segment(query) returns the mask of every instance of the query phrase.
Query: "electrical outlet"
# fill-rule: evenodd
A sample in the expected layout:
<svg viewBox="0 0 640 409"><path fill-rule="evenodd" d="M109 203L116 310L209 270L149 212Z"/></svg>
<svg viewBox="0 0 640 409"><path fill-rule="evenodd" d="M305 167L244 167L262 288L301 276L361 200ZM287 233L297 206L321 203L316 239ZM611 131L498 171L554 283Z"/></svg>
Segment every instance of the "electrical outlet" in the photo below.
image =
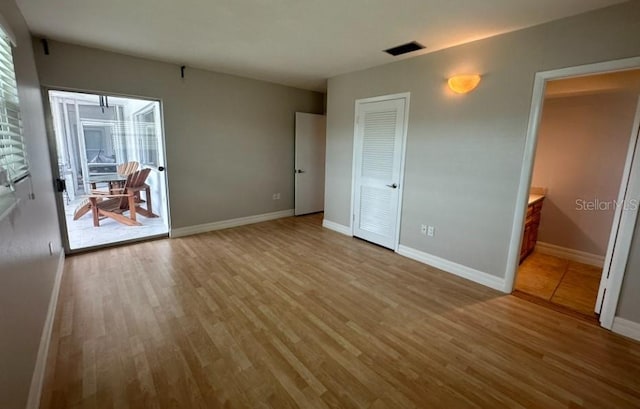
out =
<svg viewBox="0 0 640 409"><path fill-rule="evenodd" d="M434 237L435 233L435 227L433 226L428 226L427 231L427 236L432 237Z"/></svg>
<svg viewBox="0 0 640 409"><path fill-rule="evenodd" d="M280 193L274 193L272 196L272 200L280 200Z"/></svg>
<svg viewBox="0 0 640 409"><path fill-rule="evenodd" d="M423 224L421 226L421 234L426 235L427 233L427 225Z"/></svg>

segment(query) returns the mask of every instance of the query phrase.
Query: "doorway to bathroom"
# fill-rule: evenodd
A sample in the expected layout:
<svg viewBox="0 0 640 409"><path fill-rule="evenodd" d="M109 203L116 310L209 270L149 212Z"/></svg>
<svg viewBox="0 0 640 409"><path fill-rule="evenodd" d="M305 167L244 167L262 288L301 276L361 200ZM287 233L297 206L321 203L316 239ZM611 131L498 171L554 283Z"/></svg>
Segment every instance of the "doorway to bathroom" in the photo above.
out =
<svg viewBox="0 0 640 409"><path fill-rule="evenodd" d="M636 151L640 118L640 69L626 69L617 71L595 70L591 73L551 76L544 83L534 143L529 145L532 165L526 197L524 216L521 220L522 240L516 256L517 268L513 288L516 295L601 324L607 328L611 327L637 216L637 195L635 188L638 170Z"/></svg>

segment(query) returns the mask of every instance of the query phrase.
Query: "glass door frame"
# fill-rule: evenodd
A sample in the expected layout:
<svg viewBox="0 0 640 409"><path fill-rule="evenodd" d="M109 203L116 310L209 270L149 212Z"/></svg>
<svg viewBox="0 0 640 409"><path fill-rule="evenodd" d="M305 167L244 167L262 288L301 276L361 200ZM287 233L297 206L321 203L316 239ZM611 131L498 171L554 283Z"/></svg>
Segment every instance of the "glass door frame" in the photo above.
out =
<svg viewBox="0 0 640 409"><path fill-rule="evenodd" d="M169 237L171 230L171 220L169 200L169 178L166 166L166 144L163 103L162 99L150 97L111 92L69 88L65 87L42 86L41 89L47 137L52 175L52 180L63 247L66 255L70 255L140 242ZM71 249L64 203L63 192L59 192L57 188L57 180L64 179L64 175L61 175L58 160L58 150L49 91L56 91L87 94L99 96L103 95L115 97L136 99L159 103L159 113L158 124L160 128L158 146L161 151L158 155L160 163L157 168L161 168L164 173L164 185L165 199L159 204L165 212L167 219L167 233L153 235L76 249Z"/></svg>

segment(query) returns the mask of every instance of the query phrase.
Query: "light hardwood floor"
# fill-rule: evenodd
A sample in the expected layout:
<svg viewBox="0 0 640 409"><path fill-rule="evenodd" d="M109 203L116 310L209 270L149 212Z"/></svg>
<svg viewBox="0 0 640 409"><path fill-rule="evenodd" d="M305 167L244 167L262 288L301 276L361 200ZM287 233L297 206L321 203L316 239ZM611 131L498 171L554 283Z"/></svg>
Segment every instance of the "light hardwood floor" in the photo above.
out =
<svg viewBox="0 0 640 409"><path fill-rule="evenodd" d="M179 239L155 241L68 258L57 312L42 408L327 408L640 408L640 344L576 319L428 267L371 244L322 229L320 215L285 219Z"/></svg>

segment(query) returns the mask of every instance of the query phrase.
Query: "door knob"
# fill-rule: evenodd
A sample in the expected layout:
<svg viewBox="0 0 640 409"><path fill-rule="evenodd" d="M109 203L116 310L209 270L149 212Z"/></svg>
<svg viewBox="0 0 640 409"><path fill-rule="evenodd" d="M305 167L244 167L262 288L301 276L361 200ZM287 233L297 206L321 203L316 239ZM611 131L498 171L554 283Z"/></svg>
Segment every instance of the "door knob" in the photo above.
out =
<svg viewBox="0 0 640 409"><path fill-rule="evenodd" d="M399 186L395 183L394 183L390 185L385 185L388 187L390 187L394 189L398 187Z"/></svg>
<svg viewBox="0 0 640 409"><path fill-rule="evenodd" d="M295 171L297 172L295 173L305 173L305 171L301 169L299 169Z"/></svg>

